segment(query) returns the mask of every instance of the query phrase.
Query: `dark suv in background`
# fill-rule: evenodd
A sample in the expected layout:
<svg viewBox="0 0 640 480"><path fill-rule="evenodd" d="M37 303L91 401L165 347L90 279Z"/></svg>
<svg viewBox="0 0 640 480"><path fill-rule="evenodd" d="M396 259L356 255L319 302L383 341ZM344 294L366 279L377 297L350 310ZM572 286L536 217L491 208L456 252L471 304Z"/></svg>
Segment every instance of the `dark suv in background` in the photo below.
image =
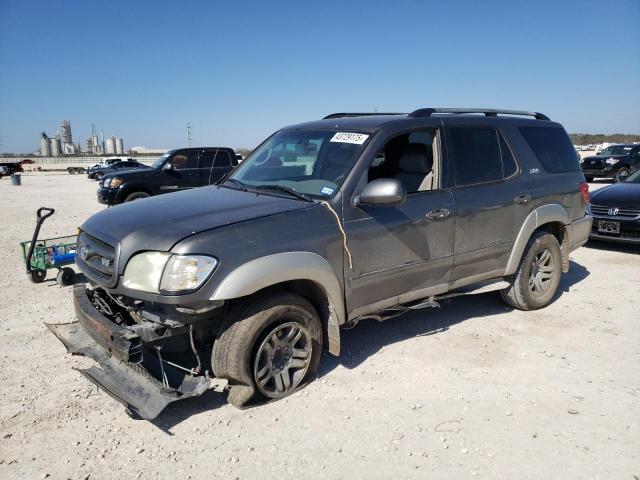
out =
<svg viewBox="0 0 640 480"><path fill-rule="evenodd" d="M238 163L233 149L220 147L202 147L200 148L187 148L171 150L154 162L150 168L106 175L102 178L97 193L98 201L104 204L113 205L171 192L214 184L233 169Z"/></svg>
<svg viewBox="0 0 640 480"><path fill-rule="evenodd" d="M106 209L86 220L79 231L75 261L90 283L73 287L78 322L48 326L71 352L93 357L101 365L80 371L123 403L131 413L148 419L156 417L168 403L213 389L228 392L228 401L238 407L285 397L315 379L325 346L333 356L340 353L340 327L351 327L365 319L383 321L411 311L438 306L440 299L496 291L510 307L530 311L547 306L556 297L563 272L569 271L569 253L587 241L592 222L585 209L590 195L572 145L563 127L538 112L423 108L408 114L342 113L282 129L271 136L219 184Z"/></svg>
<svg viewBox="0 0 640 480"><path fill-rule="evenodd" d="M607 147L594 156L585 157L581 161L581 167L587 181L591 182L595 178L611 178L620 183L628 178L630 174L640 169L640 144L622 144Z"/></svg>

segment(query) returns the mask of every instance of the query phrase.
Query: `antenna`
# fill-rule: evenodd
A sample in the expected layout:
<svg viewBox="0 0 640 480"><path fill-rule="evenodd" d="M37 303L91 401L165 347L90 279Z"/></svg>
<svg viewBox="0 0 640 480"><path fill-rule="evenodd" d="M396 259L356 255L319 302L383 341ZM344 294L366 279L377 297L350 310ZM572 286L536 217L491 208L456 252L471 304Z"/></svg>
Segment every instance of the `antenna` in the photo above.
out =
<svg viewBox="0 0 640 480"><path fill-rule="evenodd" d="M191 147L192 134L191 127L190 123L187 123L187 133L188 147Z"/></svg>

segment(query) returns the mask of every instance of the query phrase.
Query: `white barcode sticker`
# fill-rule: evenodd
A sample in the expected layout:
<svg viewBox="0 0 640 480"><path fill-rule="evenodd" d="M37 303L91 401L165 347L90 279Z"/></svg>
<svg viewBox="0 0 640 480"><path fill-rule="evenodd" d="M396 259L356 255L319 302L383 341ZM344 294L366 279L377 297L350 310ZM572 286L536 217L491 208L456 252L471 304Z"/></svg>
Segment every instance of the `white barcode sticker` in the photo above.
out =
<svg viewBox="0 0 640 480"><path fill-rule="evenodd" d="M364 134L345 132L337 132L330 141L331 142L347 143L361 145L366 141L369 136Z"/></svg>

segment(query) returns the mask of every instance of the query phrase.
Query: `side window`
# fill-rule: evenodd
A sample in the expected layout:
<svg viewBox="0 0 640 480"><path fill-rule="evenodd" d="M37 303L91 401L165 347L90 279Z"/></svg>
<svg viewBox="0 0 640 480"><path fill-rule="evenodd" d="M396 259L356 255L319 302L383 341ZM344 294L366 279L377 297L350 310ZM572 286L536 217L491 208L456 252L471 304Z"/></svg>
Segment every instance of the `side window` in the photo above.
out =
<svg viewBox="0 0 640 480"><path fill-rule="evenodd" d="M182 151L175 154L171 160L172 167L177 170L197 168L198 164L198 151Z"/></svg>
<svg viewBox="0 0 640 480"><path fill-rule="evenodd" d="M199 164L199 168L205 168L210 169L213 165L216 152L214 151L204 151L200 157Z"/></svg>
<svg viewBox="0 0 640 480"><path fill-rule="evenodd" d="M576 171L580 170L579 162L572 144L564 129L557 127L520 127L519 129L526 142L532 150L539 161L547 172L556 173Z"/></svg>
<svg viewBox="0 0 640 480"><path fill-rule="evenodd" d="M408 194L437 189L437 170L439 154L437 129L426 129L399 135L390 139L376 155L369 166L368 175L368 182L381 178L394 178L402 182Z"/></svg>
<svg viewBox="0 0 640 480"><path fill-rule="evenodd" d="M510 149L501 133L498 134L500 143L501 157L503 169L503 178L509 178L517 172L518 168L517 164Z"/></svg>
<svg viewBox="0 0 640 480"><path fill-rule="evenodd" d="M496 129L491 127L468 126L456 127L448 127L448 135L451 155L454 167L454 184L458 186L471 185L499 180L503 178L501 151Z"/></svg>
<svg viewBox="0 0 640 480"><path fill-rule="evenodd" d="M231 160L228 152L224 151L218 151L215 157L214 166L217 167L227 167L231 166Z"/></svg>

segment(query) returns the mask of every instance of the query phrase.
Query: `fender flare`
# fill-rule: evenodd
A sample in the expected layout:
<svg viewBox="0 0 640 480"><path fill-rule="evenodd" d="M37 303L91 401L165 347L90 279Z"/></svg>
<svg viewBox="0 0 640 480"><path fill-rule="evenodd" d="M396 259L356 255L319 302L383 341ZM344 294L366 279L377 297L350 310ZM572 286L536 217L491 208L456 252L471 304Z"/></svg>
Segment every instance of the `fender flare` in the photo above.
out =
<svg viewBox="0 0 640 480"><path fill-rule="evenodd" d="M505 275L511 275L515 273L530 237L537 228L544 224L554 222L558 222L566 226L571 223L570 215L566 209L560 204L547 204L536 208L527 216L522 225L512 248L505 272ZM565 229L568 234L570 229Z"/></svg>
<svg viewBox="0 0 640 480"><path fill-rule="evenodd" d="M319 284L324 291L328 300L329 317L327 326L329 346L329 352L339 356L340 346L339 326L346 322L346 318L343 294L342 289L331 265L320 255L310 252L298 251L300 252L287 252L269 255L252 260L236 268L228 274L215 290L210 299L215 300L229 300L249 295L270 286L293 280L309 280Z"/></svg>

